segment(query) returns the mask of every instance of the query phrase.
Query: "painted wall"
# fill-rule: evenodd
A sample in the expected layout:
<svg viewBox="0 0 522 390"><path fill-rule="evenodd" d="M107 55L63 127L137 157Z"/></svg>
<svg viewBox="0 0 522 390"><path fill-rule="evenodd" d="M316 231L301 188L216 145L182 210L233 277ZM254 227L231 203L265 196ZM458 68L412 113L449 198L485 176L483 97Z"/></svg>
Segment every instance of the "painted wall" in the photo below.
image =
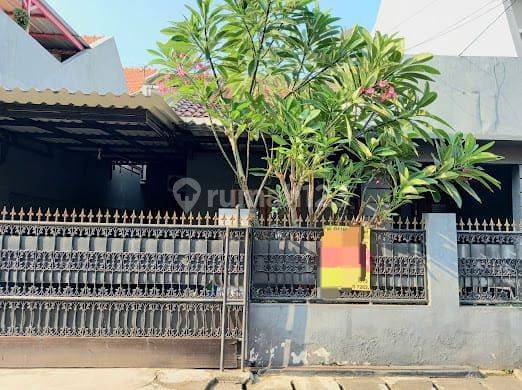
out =
<svg viewBox="0 0 522 390"><path fill-rule="evenodd" d="M454 214L427 214L426 242L428 274L429 302L428 306L348 304L251 304L249 311L249 359L260 366L280 367L296 365L330 364L373 365L465 365L502 369L522 366L522 307L485 307L459 306L456 231Z"/></svg>
<svg viewBox="0 0 522 390"><path fill-rule="evenodd" d="M107 38L98 42L91 48L81 52L63 62L59 61L4 13L0 10L0 86L9 89L19 88L24 89L49 89L58 90L64 88L72 92L79 91L86 93L96 92L102 94L108 93L121 94L127 92L122 66L117 48L113 38Z"/></svg>
<svg viewBox="0 0 522 390"><path fill-rule="evenodd" d="M520 126L522 122L522 113L519 107L522 96L522 58L476 57L464 57L436 56L430 64L441 71L441 75L434 77L435 81L431 88L439 93L438 99L430 106L430 110L443 118L452 125L455 129L466 132L472 132L478 139L493 140L522 140L522 132Z"/></svg>
<svg viewBox="0 0 522 390"><path fill-rule="evenodd" d="M518 29L522 24L522 8L520 4L497 0L382 0L375 25L375 30L385 33L397 33L405 38L406 49L407 53L418 53L429 52L439 55L458 55L464 50L463 55L470 56L501 56L516 57L521 54L522 44Z"/></svg>

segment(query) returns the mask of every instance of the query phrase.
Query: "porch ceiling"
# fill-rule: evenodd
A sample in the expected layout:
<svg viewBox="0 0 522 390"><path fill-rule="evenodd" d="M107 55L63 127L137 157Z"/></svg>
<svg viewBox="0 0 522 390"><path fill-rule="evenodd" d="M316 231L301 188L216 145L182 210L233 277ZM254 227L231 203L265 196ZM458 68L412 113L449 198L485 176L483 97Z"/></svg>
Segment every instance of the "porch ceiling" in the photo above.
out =
<svg viewBox="0 0 522 390"><path fill-rule="evenodd" d="M175 158L180 149L184 147L185 137L176 137L183 134L184 130L180 119L160 96L101 95L95 94L71 93L67 91L7 90L0 89L0 141L9 142L23 137L58 146L74 152L90 153L111 160L136 162Z"/></svg>

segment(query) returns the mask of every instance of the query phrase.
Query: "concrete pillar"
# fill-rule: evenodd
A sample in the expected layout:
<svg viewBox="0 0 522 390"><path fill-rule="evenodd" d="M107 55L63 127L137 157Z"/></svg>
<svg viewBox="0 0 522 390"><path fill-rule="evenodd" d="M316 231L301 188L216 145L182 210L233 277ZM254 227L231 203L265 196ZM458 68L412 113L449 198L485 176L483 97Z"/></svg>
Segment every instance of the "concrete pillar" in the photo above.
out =
<svg viewBox="0 0 522 390"><path fill-rule="evenodd" d="M522 222L522 187L521 183L522 177L522 165L514 165L512 168L512 211L513 221L517 224Z"/></svg>
<svg viewBox="0 0 522 390"><path fill-rule="evenodd" d="M445 213L429 213L424 215L426 226L426 253L428 280L429 303L435 310L440 311L441 315L452 313L459 308L459 295L457 241L456 222L456 218L455 214Z"/></svg>

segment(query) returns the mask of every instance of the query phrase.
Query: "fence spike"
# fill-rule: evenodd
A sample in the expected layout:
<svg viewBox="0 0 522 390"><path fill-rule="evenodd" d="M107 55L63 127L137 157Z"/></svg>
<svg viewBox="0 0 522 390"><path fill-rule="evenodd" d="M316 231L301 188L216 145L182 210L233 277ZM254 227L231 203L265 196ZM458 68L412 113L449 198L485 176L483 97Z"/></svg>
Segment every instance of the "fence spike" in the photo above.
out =
<svg viewBox="0 0 522 390"><path fill-rule="evenodd" d="M16 212L14 207L12 207L11 212L9 214L12 221L14 221L15 220Z"/></svg>
<svg viewBox="0 0 522 390"><path fill-rule="evenodd" d="M266 226L271 226L272 220L272 215L273 214L269 213L266 220Z"/></svg>
<svg viewBox="0 0 522 390"><path fill-rule="evenodd" d="M176 212L173 212L172 216L171 220L172 218L172 224L175 225L177 224L177 220L178 220Z"/></svg>
<svg viewBox="0 0 522 390"><path fill-rule="evenodd" d="M259 219L259 222L260 226L265 226L266 220L263 214L262 213Z"/></svg>
<svg viewBox="0 0 522 390"><path fill-rule="evenodd" d="M62 215L63 221L64 223L67 222L67 217L68 219L69 215L66 208L65 210L64 208L64 211Z"/></svg>
<svg viewBox="0 0 522 390"><path fill-rule="evenodd" d="M208 209L207 211L204 218L205 220L205 225L210 225L210 219L211 219Z"/></svg>
<svg viewBox="0 0 522 390"><path fill-rule="evenodd" d="M128 217L127 211L125 208L122 215L122 221L125 225L127 223Z"/></svg>
<svg viewBox="0 0 522 390"><path fill-rule="evenodd" d="M1 213L0 213L2 216L2 220L5 221L6 217L6 216L8 213L6 207L4 206Z"/></svg>
<svg viewBox="0 0 522 390"><path fill-rule="evenodd" d="M180 220L181 225L184 225L185 224L186 216L185 217L185 212L183 211L181 215Z"/></svg>
<svg viewBox="0 0 522 390"><path fill-rule="evenodd" d="M60 218L60 213L58 208L57 208L52 216L54 217L54 221L57 222L58 222L59 216Z"/></svg>
<svg viewBox="0 0 522 390"><path fill-rule="evenodd" d="M37 222L40 222L42 217L43 217L43 214L40 207L39 207L36 214L35 214L37 218Z"/></svg>
<svg viewBox="0 0 522 390"><path fill-rule="evenodd" d="M148 224L151 224L153 219L154 219L153 215L150 209L149 211L146 218L148 222Z"/></svg>
<svg viewBox="0 0 522 390"><path fill-rule="evenodd" d="M114 222L114 223L118 224L119 222L120 214L119 216L119 211L120 210L116 209L113 216Z"/></svg>
<svg viewBox="0 0 522 390"><path fill-rule="evenodd" d="M27 214L29 222L31 222L34 215L34 213L32 207L30 207L28 212Z"/></svg>
<svg viewBox="0 0 522 390"><path fill-rule="evenodd" d="M135 210L132 210L131 217L130 215L131 220L131 224L135 224L134 223L137 217Z"/></svg>
<svg viewBox="0 0 522 390"><path fill-rule="evenodd" d="M482 223L482 227L484 231L487 231L488 224L485 218Z"/></svg>
<svg viewBox="0 0 522 390"><path fill-rule="evenodd" d="M44 215L45 217L45 222L49 222L50 218L51 218L52 214L49 208L48 207Z"/></svg>
<svg viewBox="0 0 522 390"><path fill-rule="evenodd" d="M417 216L414 216L412 222L412 224L413 230L417 230L418 223Z"/></svg>
<svg viewBox="0 0 522 390"><path fill-rule="evenodd" d="M213 223L214 225L218 225L219 224L219 220L217 212L215 212L213 218L212 216Z"/></svg>
<svg viewBox="0 0 522 390"><path fill-rule="evenodd" d="M464 222L461 216L459 223L458 224L459 230L464 230Z"/></svg>
<svg viewBox="0 0 522 390"><path fill-rule="evenodd" d="M201 225L202 219L203 219L200 212L199 211L196 217L196 219L197 225Z"/></svg>
<svg viewBox="0 0 522 390"><path fill-rule="evenodd" d="M190 211L189 215L187 219L188 219L189 225L192 225L193 223L194 218L193 215L192 211Z"/></svg>
<svg viewBox="0 0 522 390"><path fill-rule="evenodd" d="M111 215L110 214L109 210L107 209L106 208L106 212L104 216L105 220L105 223L109 223Z"/></svg>
<svg viewBox="0 0 522 390"><path fill-rule="evenodd" d="M168 225L169 223L170 217L168 213L168 211L165 211L164 217L163 218L164 224Z"/></svg>
<svg viewBox="0 0 522 390"><path fill-rule="evenodd" d="M19 218L20 219L18 220L23 221L25 214L24 209L22 206L19 213L18 212Z"/></svg>
<svg viewBox="0 0 522 390"><path fill-rule="evenodd" d="M155 218L157 224L161 224L162 217L161 216L160 210L159 209Z"/></svg>
<svg viewBox="0 0 522 390"><path fill-rule="evenodd" d="M141 210L139 214L138 219L140 224L143 224L143 222L145 218L145 216L143 210Z"/></svg>
<svg viewBox="0 0 522 390"><path fill-rule="evenodd" d="M71 213L71 220L73 223L76 222L77 212L76 214L76 210L74 207Z"/></svg>
<svg viewBox="0 0 522 390"><path fill-rule="evenodd" d="M509 231L511 230L511 226L509 222L508 218L506 218L504 226L505 231Z"/></svg>
<svg viewBox="0 0 522 390"><path fill-rule="evenodd" d="M101 220L103 216L103 212L102 214L101 209L98 209L97 213L95 214L96 220L97 223L101 223Z"/></svg>

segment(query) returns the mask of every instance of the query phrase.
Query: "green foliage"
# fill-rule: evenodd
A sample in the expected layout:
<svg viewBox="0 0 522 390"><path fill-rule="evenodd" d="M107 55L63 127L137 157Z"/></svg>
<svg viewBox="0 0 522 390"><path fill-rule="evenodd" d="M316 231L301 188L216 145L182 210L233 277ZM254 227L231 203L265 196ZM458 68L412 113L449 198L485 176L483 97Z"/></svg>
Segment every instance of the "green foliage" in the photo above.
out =
<svg viewBox="0 0 522 390"><path fill-rule="evenodd" d="M445 192L460 205L462 190L479 200L471 184L475 181L489 188L499 185L498 181L486 174L479 165L500 159L490 151L492 143L479 146L473 136L446 130L451 127L426 109L438 97L429 84L438 71L429 65L430 55L404 56L403 41L397 37L371 33L357 26L346 32L336 25L338 19L314 6L313 0L228 0L218 3L207 0L198 0L196 10L189 7L190 15L185 21L173 23L163 31L169 38L167 42L158 44L153 63L160 66L168 85L174 89L174 98L188 98L204 104L210 116L210 126L220 149L235 175L249 208L254 209L260 197L250 193L249 182L252 171L249 161L250 143L264 145L266 166L262 168L263 178L260 189L272 178L275 182L270 191L291 222L297 221L304 196L309 218L317 221L327 210L343 214L353 201L361 184L379 180L390 189L372 201L377 204L376 221L386 218L402 205L431 194L436 200ZM419 162L422 151L429 144L433 152L428 166ZM361 212L364 208L367 197L363 197ZM246 153L240 152L240 146L246 146Z"/></svg>
<svg viewBox="0 0 522 390"><path fill-rule="evenodd" d="M19 8L15 8L13 12L13 17L15 22L21 27L25 30L27 30L30 21L28 12L26 10Z"/></svg>

